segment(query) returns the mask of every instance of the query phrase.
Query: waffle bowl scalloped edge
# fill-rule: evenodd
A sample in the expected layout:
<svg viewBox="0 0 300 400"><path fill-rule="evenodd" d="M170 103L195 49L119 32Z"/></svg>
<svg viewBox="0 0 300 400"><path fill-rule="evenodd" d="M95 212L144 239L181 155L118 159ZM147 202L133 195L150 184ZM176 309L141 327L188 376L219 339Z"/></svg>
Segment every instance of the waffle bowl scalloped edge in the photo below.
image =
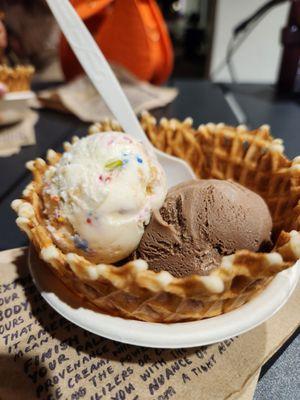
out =
<svg viewBox="0 0 300 400"><path fill-rule="evenodd" d="M31 65L18 65L15 67L11 67L4 65L0 65L0 81L7 86L8 92L21 92L30 90L31 82L33 76L36 69Z"/></svg>
<svg viewBox="0 0 300 400"><path fill-rule="evenodd" d="M199 178L232 179L259 193L267 202L273 218L275 245L271 253L256 253L245 250L241 250L232 255L223 257L220 266L207 276L193 275L177 279L165 271L157 273L148 269L147 263L142 260L134 260L120 267L104 264L95 265L82 256L74 253L65 254L56 246L45 224L41 194L44 172L59 160L60 155L52 150L47 152L47 163L41 158L28 162L27 167L33 172L33 180L24 190L22 199L13 200L12 207L18 213L17 224L28 236L33 243L40 256L73 292L98 307L100 311L111 315L153 322L176 322L194 320L215 316L237 308L258 294L277 273L292 266L300 257L300 235L299 231L300 199L300 157L290 161L282 154L283 148L281 139L273 139L269 132L269 127L265 125L254 131L248 131L244 126L232 127L221 124L212 124L200 125L198 129L193 129L191 118L184 121L162 119L159 123L148 113L143 113L141 122L149 138L157 148L184 159L192 166ZM119 125L113 121L105 120L90 127L90 133L112 130L121 130ZM71 145L65 142L65 151Z"/></svg>

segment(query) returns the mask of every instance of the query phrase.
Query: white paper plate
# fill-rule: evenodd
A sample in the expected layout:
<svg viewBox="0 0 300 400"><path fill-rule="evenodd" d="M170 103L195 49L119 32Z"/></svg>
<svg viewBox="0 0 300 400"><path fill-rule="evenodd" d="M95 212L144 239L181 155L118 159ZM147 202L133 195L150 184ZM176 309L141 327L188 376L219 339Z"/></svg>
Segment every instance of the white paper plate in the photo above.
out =
<svg viewBox="0 0 300 400"><path fill-rule="evenodd" d="M82 306L79 299L60 282L43 262L37 258L32 248L29 254L29 267L34 281L43 298L52 307L60 314L70 321L86 330L103 337L130 344L148 347L161 348L185 348L215 343L241 334L261 324L277 312L286 302L296 287L300 274L300 265L299 261L291 268L279 274L260 295L248 303L233 311L226 314L208 319L192 322L168 324L152 323L125 319L106 315Z"/></svg>

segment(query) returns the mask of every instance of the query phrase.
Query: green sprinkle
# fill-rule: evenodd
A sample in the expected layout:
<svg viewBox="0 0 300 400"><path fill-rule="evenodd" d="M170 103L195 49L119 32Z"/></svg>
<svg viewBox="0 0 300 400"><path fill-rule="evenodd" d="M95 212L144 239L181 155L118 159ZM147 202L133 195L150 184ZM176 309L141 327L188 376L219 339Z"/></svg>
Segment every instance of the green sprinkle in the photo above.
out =
<svg viewBox="0 0 300 400"><path fill-rule="evenodd" d="M105 164L105 169L110 171L114 169L122 166L123 165L123 161L119 159L120 160L117 160L111 161Z"/></svg>

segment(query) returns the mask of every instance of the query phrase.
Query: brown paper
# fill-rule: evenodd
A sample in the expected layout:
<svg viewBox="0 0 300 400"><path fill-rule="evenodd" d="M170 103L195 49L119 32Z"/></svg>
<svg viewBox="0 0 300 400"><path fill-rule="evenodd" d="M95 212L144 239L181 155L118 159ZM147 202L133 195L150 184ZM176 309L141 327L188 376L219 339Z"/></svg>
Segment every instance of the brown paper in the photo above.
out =
<svg viewBox="0 0 300 400"><path fill-rule="evenodd" d="M41 105L46 107L55 109L59 111L69 112L75 115L84 122L96 122L105 117L112 117L111 113L103 101L86 76L82 76L57 89L47 90L40 92L38 96ZM174 100L178 92L176 88L157 87L148 83L140 81L123 69L114 67L114 70L128 99L136 113L146 110L162 107Z"/></svg>
<svg viewBox="0 0 300 400"><path fill-rule="evenodd" d="M35 135L34 126L38 118L38 116L36 112L28 110L22 121L14 125L0 129L0 157L6 157L15 154L19 152L22 146L32 145L36 143Z"/></svg>
<svg viewBox="0 0 300 400"><path fill-rule="evenodd" d="M128 400L149 399L160 399L247 400L252 398L260 367L284 342L295 330L299 324L300 285L295 291L288 303L273 317L267 322L251 331L238 337L212 345L190 349L167 350L163 349L150 349L127 345L105 339L89 333L67 321L50 308L41 298L33 283L27 267L27 249L16 249L0 253L0 399L87 399L94 400L105 399Z"/></svg>

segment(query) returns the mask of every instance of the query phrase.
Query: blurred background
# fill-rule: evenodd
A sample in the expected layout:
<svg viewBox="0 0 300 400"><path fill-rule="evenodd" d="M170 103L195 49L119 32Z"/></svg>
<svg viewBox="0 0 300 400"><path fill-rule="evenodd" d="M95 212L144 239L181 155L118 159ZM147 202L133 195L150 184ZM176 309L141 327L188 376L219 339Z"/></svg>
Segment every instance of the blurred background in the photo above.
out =
<svg viewBox="0 0 300 400"><path fill-rule="evenodd" d="M241 23L267 5L266 9L252 21L235 38L240 41L232 53L232 64L235 72L234 78L241 82L253 82L276 83L280 69L282 54L281 31L287 24L291 4L298 1L230 0L160 0L156 1L110 0L72 0L73 5L86 23L108 58L112 61L123 65L141 78L156 83L162 83L171 77L194 78L203 78L226 82L231 81L232 76L226 63L228 56L228 46L233 37L233 31ZM60 80L64 76L71 78L77 74L79 69L72 60L68 46L62 40L57 26L44 0L1 0L2 24L7 34L7 43L2 43L2 56L8 63L30 63L35 66L37 73L35 79ZM145 65L145 52L151 55L147 71ZM166 22L169 34L163 31ZM293 29L298 30L297 21ZM159 63L165 64L163 69Z"/></svg>

